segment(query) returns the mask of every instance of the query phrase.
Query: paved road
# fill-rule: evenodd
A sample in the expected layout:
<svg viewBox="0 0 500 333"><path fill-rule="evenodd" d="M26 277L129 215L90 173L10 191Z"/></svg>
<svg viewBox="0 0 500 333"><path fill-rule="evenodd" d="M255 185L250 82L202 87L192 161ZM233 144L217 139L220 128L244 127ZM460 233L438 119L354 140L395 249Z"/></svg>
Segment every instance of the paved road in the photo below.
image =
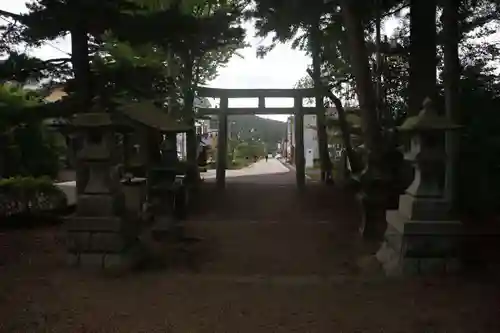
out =
<svg viewBox="0 0 500 333"><path fill-rule="evenodd" d="M236 182L247 182L254 183L258 179L254 176L264 176L260 180L265 182L269 177L265 176L275 176L279 175L285 177L272 177L273 179L286 180L285 182L291 183L295 181L295 174L288 168L276 159L272 158L267 161L261 160L245 168L234 170L226 170L226 177L229 183ZM202 177L208 180L216 179L216 170L209 170L208 172L202 173ZM233 179L243 177L245 177L240 179Z"/></svg>
<svg viewBox="0 0 500 333"><path fill-rule="evenodd" d="M227 170L225 190L221 191L215 185L215 171L205 174L206 184L202 189L202 195L203 199L199 208L203 220L246 220L273 221L310 220L319 221L331 219L332 212L328 207L335 207L331 200L336 196L345 196L337 191L332 195L333 188L325 187L312 182L308 183L304 193L298 190L296 184L295 170L286 166L277 159L269 159L268 162L262 160L248 167L238 170Z"/></svg>
<svg viewBox="0 0 500 333"><path fill-rule="evenodd" d="M295 182L295 173L291 171L276 159L269 159L268 162L262 160L245 168L236 170L226 170L226 176L229 182L260 183L274 183L291 184ZM68 205L76 205L76 181L57 182L55 185L66 194ZM209 170L208 172L202 173L202 177L209 181L215 180L216 174L216 170ZM268 177L271 176L275 176L279 174L279 177ZM257 179L256 176L260 176Z"/></svg>

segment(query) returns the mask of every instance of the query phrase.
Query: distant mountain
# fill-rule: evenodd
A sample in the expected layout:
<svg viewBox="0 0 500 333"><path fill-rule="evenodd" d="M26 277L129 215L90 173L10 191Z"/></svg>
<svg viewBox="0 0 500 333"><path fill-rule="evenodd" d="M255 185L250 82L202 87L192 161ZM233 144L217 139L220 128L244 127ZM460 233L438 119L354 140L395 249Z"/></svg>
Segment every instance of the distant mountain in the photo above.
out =
<svg viewBox="0 0 500 333"><path fill-rule="evenodd" d="M277 148L277 143L281 141L286 137L287 123L275 120L263 118L253 115L230 115L228 118L228 130L231 137L239 136L243 140L248 140L252 138L259 139L265 143L269 152L274 152Z"/></svg>

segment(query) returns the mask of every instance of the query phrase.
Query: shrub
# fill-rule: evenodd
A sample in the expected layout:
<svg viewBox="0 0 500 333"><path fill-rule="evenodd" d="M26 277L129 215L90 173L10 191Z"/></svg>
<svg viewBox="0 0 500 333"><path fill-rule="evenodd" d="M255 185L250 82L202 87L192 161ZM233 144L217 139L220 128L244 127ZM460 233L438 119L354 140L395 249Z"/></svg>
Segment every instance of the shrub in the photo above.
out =
<svg viewBox="0 0 500 333"><path fill-rule="evenodd" d="M7 217L17 215L36 215L43 212L52 211L66 206L66 198L63 192L54 185L49 177L36 178L30 177L13 177L0 180L0 217Z"/></svg>
<svg viewBox="0 0 500 333"><path fill-rule="evenodd" d="M3 84L0 88L0 177L27 176L39 177L44 176L56 177L59 168L60 158L64 153L65 145L60 135L56 135L41 121L45 117L42 99L32 92L27 92L17 85Z"/></svg>
<svg viewBox="0 0 500 333"><path fill-rule="evenodd" d="M11 131L10 135L4 137L5 146L3 148L3 153L4 157L2 169L3 173L3 177L26 176L38 177L45 176L55 177L59 169L61 150L62 149L56 141L55 135L51 133L41 124L27 124L23 126L19 126Z"/></svg>
<svg viewBox="0 0 500 333"><path fill-rule="evenodd" d="M253 159L237 158L237 159L230 161L227 163L228 169L241 169L250 165L253 163Z"/></svg>

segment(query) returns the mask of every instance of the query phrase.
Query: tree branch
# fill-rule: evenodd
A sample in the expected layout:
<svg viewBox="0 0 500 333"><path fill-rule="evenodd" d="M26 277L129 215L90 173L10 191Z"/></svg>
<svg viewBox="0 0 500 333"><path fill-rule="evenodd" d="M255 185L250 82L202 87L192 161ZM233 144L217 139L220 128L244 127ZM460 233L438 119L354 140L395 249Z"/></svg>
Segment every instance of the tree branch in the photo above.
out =
<svg viewBox="0 0 500 333"><path fill-rule="evenodd" d="M17 20L19 20L23 17L19 14L17 14L6 11L0 9L0 16L3 16L11 18Z"/></svg>
<svg viewBox="0 0 500 333"><path fill-rule="evenodd" d="M325 96L329 98L334 104L338 114L339 122L341 130L342 138L346 151L347 157L351 165L352 172L356 174L362 171L362 169L358 159L354 152L351 142L351 134L350 127L347 121L346 113L340 100L331 90L327 85L321 84L321 88L324 92ZM313 73L311 69L306 70L311 79L313 78Z"/></svg>
<svg viewBox="0 0 500 333"><path fill-rule="evenodd" d="M50 59L42 61L45 63L55 63L57 62L62 63L66 63L71 62L72 59L70 58L53 58L55 59Z"/></svg>

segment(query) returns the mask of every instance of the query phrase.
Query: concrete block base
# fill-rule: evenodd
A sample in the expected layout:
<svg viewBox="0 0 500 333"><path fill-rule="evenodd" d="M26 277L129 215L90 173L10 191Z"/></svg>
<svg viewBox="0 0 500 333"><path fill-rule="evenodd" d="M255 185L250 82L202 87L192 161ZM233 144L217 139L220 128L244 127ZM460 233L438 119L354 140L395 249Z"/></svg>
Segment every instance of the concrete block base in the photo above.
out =
<svg viewBox="0 0 500 333"><path fill-rule="evenodd" d="M461 270L462 266L460 259L457 257L405 257L396 252L393 248L389 247L387 243L383 243L376 255L377 260L381 263L385 273L388 276L414 276L434 274L452 274L457 273Z"/></svg>
<svg viewBox="0 0 500 333"><path fill-rule="evenodd" d="M141 263L144 258L144 253L138 246L119 253L91 252L82 252L68 253L67 258L67 263L69 266L100 271L111 274L121 274L131 270Z"/></svg>
<svg viewBox="0 0 500 333"><path fill-rule="evenodd" d="M67 233L67 262L69 266L80 267L86 269L94 269L106 272L117 273L122 273L129 270L138 264L144 256L143 251L138 250L139 246L135 225L135 221L129 221L115 217L80 217L76 216L69 219L65 226Z"/></svg>
<svg viewBox="0 0 500 333"><path fill-rule="evenodd" d="M458 221L418 221L410 220L402 215L397 211L388 211L386 216L388 225L384 237L384 241L376 256L381 263L387 275L411 275L456 273L460 268L459 251L462 238L462 224Z"/></svg>

